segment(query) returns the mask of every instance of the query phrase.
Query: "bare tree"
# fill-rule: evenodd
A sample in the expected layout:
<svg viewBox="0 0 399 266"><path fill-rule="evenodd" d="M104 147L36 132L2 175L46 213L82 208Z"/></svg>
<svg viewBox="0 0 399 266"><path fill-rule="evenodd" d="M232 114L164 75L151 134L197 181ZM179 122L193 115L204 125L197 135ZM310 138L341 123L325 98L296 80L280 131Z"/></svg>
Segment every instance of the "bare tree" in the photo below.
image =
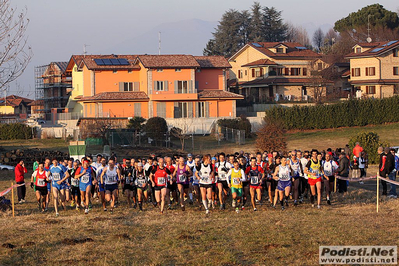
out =
<svg viewBox="0 0 399 266"><path fill-rule="evenodd" d="M189 130L191 126L192 122L193 121L190 122L186 119L181 119L175 126L170 129L170 134L175 137L179 139L181 144L181 150L184 150L185 145L185 141L190 138Z"/></svg>
<svg viewBox="0 0 399 266"><path fill-rule="evenodd" d="M30 20L27 17L27 8L23 9L19 14L16 9L11 6L10 0L0 0L0 56L0 89L4 87L19 77L23 73L30 61L33 55L31 48L27 43L26 31Z"/></svg>
<svg viewBox="0 0 399 266"><path fill-rule="evenodd" d="M297 42L307 47L311 47L311 43L309 38L307 30L301 26L296 26L291 23L287 23L287 41L290 42Z"/></svg>
<svg viewBox="0 0 399 266"><path fill-rule="evenodd" d="M321 50L319 49L323 46L324 38L324 34L322 30L320 29L322 28L319 28L314 32L313 37L313 42L315 46L318 50L319 51Z"/></svg>

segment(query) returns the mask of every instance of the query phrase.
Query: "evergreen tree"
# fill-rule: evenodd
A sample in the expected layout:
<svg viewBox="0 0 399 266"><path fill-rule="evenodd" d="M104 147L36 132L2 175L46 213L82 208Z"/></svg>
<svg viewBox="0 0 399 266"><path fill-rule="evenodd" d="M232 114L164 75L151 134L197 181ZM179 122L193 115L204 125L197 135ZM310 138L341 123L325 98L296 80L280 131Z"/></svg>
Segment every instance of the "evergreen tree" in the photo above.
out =
<svg viewBox="0 0 399 266"><path fill-rule="evenodd" d="M251 8L251 13L252 15L251 20L250 41L255 42L257 42L262 41L263 21L263 13L262 8L259 2L254 2L254 3Z"/></svg>
<svg viewBox="0 0 399 266"><path fill-rule="evenodd" d="M279 11L273 7L269 8L270 7L266 7L264 8L263 19L263 41L268 42L281 42L285 40L287 36L287 26L283 21L282 17L281 16L282 11Z"/></svg>

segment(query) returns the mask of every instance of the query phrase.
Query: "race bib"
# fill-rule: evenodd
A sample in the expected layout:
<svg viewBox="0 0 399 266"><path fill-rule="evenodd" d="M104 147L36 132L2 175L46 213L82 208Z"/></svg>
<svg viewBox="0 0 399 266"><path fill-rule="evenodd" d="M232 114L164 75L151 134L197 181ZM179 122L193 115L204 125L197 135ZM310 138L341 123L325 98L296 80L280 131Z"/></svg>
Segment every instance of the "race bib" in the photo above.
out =
<svg viewBox="0 0 399 266"><path fill-rule="evenodd" d="M179 181L182 183L186 182L186 176L183 174L179 176Z"/></svg>
<svg viewBox="0 0 399 266"><path fill-rule="evenodd" d="M71 185L77 187L79 184L79 180L74 178L71 178Z"/></svg>
<svg viewBox="0 0 399 266"><path fill-rule="evenodd" d="M139 187L144 187L144 186L146 182L145 183L145 179L137 179L137 183Z"/></svg>
<svg viewBox="0 0 399 266"><path fill-rule="evenodd" d="M289 179L289 175L287 174L282 174L280 180L284 181L288 181Z"/></svg>
<svg viewBox="0 0 399 266"><path fill-rule="evenodd" d="M61 178L60 179L60 174L58 173L52 173L53 180L55 181L59 181Z"/></svg>
<svg viewBox="0 0 399 266"><path fill-rule="evenodd" d="M240 185L240 179L238 178L233 178L233 185Z"/></svg>
<svg viewBox="0 0 399 266"><path fill-rule="evenodd" d="M128 184L128 186L131 182L130 177L126 177L125 181L126 179L126 184Z"/></svg>
<svg viewBox="0 0 399 266"><path fill-rule="evenodd" d="M38 179L37 182L37 186L41 186L42 187L46 185L45 182L45 180L43 179Z"/></svg>
<svg viewBox="0 0 399 266"><path fill-rule="evenodd" d="M158 185L165 185L165 181L166 181L164 177L159 177L158 180Z"/></svg>
<svg viewBox="0 0 399 266"><path fill-rule="evenodd" d="M225 173L221 173L220 172L219 177L221 180L225 180L226 178L226 174Z"/></svg>
<svg viewBox="0 0 399 266"><path fill-rule="evenodd" d="M116 176L112 175L108 176L107 175L108 182L111 183L115 183L116 181Z"/></svg>
<svg viewBox="0 0 399 266"><path fill-rule="evenodd" d="M259 179L258 176L252 176L251 179L251 184L258 184L259 183Z"/></svg>
<svg viewBox="0 0 399 266"><path fill-rule="evenodd" d="M329 170L325 170L324 172L326 176L332 176L332 172Z"/></svg>
<svg viewBox="0 0 399 266"><path fill-rule="evenodd" d="M84 183L88 183L90 180L90 175L87 173L85 173L81 178L81 182Z"/></svg>

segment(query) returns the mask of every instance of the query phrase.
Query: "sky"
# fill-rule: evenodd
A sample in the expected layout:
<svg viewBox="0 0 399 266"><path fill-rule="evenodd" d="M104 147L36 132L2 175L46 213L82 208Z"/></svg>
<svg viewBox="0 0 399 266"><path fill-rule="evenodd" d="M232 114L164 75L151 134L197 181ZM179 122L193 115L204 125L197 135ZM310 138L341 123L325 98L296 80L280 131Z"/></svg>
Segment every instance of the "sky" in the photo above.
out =
<svg viewBox="0 0 399 266"><path fill-rule="evenodd" d="M174 25L173 23L195 19L216 24L226 10L230 9L243 10L249 9L254 1L234 0L121 0L10 0L12 5L18 9L27 8L27 17L31 20L27 31L28 43L32 48L34 56L24 74L15 82L11 84L7 94L17 94L34 99L34 66L47 64L54 61L68 61L72 54L82 54L84 43L89 54L93 54L112 51L113 54L127 53L125 47L122 52L119 44L125 42L140 43L140 51L131 50L131 54L143 53L154 54L158 52L157 45L149 46L148 39L142 38L146 33L156 35L156 29L165 24ZM324 29L333 26L334 22L367 5L376 3L375 1L363 0L291 0L269 1L258 0L262 6L273 6L282 12L283 19L296 25L305 27L310 31L322 25ZM399 2L395 0L378 1L388 10L397 11L399 7ZM191 45L183 52L198 55L202 52L197 46ZM166 45L161 53L179 53ZM148 51L142 52L146 47L150 47ZM207 37L211 34L212 28L210 28L209 35L202 35ZM183 35L188 33L182 31ZM202 42L207 43L207 39Z"/></svg>

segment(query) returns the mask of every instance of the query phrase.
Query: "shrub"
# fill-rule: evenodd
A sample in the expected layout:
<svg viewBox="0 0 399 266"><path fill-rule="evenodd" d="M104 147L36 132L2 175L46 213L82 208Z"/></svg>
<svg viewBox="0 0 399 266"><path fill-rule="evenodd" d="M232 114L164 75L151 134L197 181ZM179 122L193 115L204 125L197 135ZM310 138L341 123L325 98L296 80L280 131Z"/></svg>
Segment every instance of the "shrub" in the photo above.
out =
<svg viewBox="0 0 399 266"><path fill-rule="evenodd" d="M256 146L258 150L263 151L274 151L272 150L281 151L285 151L287 146L285 133L286 131L281 121L267 118L266 117L264 126L257 132Z"/></svg>
<svg viewBox="0 0 399 266"><path fill-rule="evenodd" d="M31 139L32 137L32 127L30 127L24 124L20 123L12 123L10 124L0 124L0 139L3 140L27 139Z"/></svg>
<svg viewBox="0 0 399 266"><path fill-rule="evenodd" d="M252 127L250 121L243 115L238 118L232 119L219 119L217 122L218 125L224 127L241 130L244 130L246 138L247 138L251 137L251 133Z"/></svg>
<svg viewBox="0 0 399 266"><path fill-rule="evenodd" d="M138 132L142 130L144 126L143 124L145 123L146 119L142 117L136 116L131 119L130 118L126 128L133 129Z"/></svg>
<svg viewBox="0 0 399 266"><path fill-rule="evenodd" d="M368 160L370 164L377 164L379 161L379 156L377 152L378 147L382 146L383 147L389 147L389 144L385 142L380 141L380 139L377 133L373 132L362 132L364 133L360 133L357 135L352 137L349 142L349 146L351 150L355 147L356 142L359 142L360 146L362 146L364 150L367 154L368 156Z"/></svg>
<svg viewBox="0 0 399 266"><path fill-rule="evenodd" d="M144 130L146 133L146 135L152 139L154 139L157 143L161 142L165 139L164 134L167 133L168 129L167 123L165 119L161 117L151 117L153 118L149 118L144 126Z"/></svg>
<svg viewBox="0 0 399 266"><path fill-rule="evenodd" d="M354 99L330 105L304 106L295 106L291 108L275 107L266 111L266 116L272 119L279 120L283 123L287 130L294 129L319 129L345 127L358 126L364 126L370 124L380 124L392 122L399 122L399 96L380 99L364 99L360 100Z"/></svg>

